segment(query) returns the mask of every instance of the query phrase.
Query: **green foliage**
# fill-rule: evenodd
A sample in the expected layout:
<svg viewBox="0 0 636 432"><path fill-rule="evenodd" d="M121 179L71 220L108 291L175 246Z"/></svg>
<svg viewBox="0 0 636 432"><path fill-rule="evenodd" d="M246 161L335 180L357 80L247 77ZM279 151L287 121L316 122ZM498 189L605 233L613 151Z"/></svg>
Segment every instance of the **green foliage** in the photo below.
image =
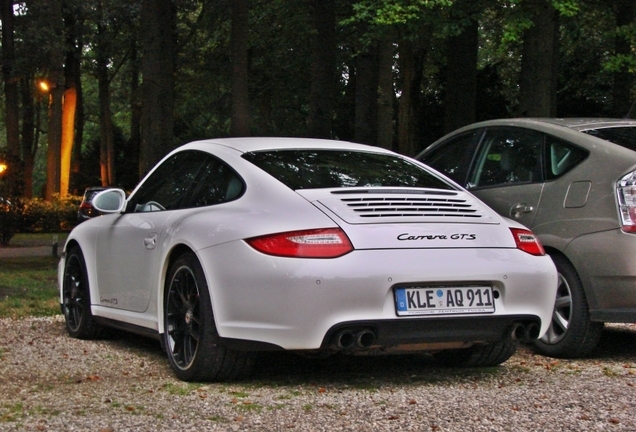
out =
<svg viewBox="0 0 636 432"><path fill-rule="evenodd" d="M24 201L23 217L24 221L23 232L34 233L51 232L70 231L76 224L78 207L83 197L70 195L66 198L61 198L56 194L53 201L49 202L39 198Z"/></svg>
<svg viewBox="0 0 636 432"><path fill-rule="evenodd" d="M16 233L45 233L70 231L76 225L78 207L82 198L78 196L69 196L63 199L58 196L50 203L39 198L29 199L20 198L10 199L0 205L0 243L7 246Z"/></svg>
<svg viewBox="0 0 636 432"><path fill-rule="evenodd" d="M23 228L22 207L22 202L18 200L14 202L10 200L3 201L0 204L0 244L4 245L8 245L12 237Z"/></svg>
<svg viewBox="0 0 636 432"><path fill-rule="evenodd" d="M365 22L380 25L386 25L405 24L420 19L424 11L438 7L450 7L454 2L454 0L364 0L353 4L354 15L350 20Z"/></svg>

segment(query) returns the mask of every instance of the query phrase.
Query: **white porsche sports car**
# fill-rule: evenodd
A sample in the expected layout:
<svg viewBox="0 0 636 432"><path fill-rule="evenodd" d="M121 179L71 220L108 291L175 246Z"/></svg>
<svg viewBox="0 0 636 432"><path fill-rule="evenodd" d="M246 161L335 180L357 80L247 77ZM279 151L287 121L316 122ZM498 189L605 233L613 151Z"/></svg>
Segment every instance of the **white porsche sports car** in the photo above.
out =
<svg viewBox="0 0 636 432"><path fill-rule="evenodd" d="M121 189L109 189L94 196L93 206L104 215L86 221L70 232L59 267L60 302L70 336L95 339L105 325L159 338L177 377L184 380L230 380L248 373L255 351L289 349L318 356L333 353L370 354L428 351L458 365L495 365L507 360L515 351L517 340L540 338L550 325L557 285L557 270L534 235L521 225L500 216L455 183L417 161L380 148L337 141L287 138L234 138L192 142L171 152L148 174L127 199Z"/></svg>

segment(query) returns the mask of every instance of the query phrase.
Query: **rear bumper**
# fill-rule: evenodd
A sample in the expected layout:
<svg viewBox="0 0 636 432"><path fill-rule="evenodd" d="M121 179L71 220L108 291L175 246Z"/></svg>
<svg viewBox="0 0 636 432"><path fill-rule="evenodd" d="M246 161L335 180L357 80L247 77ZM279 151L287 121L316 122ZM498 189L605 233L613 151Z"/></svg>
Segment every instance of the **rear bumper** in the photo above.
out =
<svg viewBox="0 0 636 432"><path fill-rule="evenodd" d="M300 259L271 257L258 253L242 242L233 242L197 252L206 274L218 333L225 341L238 345L260 345L264 350L278 347L288 350L314 350L323 349L333 343L334 335L343 329L369 328L375 333L372 345L390 346L407 344L492 342L505 339L516 319L538 324L540 334L546 331L552 314L557 283L556 271L550 257L534 257L515 249L444 249L356 251L335 259ZM431 284L488 284L498 293L494 313L480 313L449 316L397 316L394 287L420 283Z"/></svg>
<svg viewBox="0 0 636 432"><path fill-rule="evenodd" d="M354 321L337 324L328 330L320 346L320 350L332 351L361 352L373 350L389 352L401 350L408 351L431 351L448 347L468 346L474 343L486 343L513 340L522 335L520 331L528 330L524 339L537 339L541 321L539 317L528 315L519 315L515 316L501 316L481 317L477 327L474 319L464 317L432 319L402 319L371 321ZM237 350L260 351L283 350L281 346L248 340L236 339L222 339L225 345ZM366 331L371 332L373 339L367 339L369 346L362 346L356 342L356 336ZM351 346L340 346L338 337L346 332L352 335Z"/></svg>

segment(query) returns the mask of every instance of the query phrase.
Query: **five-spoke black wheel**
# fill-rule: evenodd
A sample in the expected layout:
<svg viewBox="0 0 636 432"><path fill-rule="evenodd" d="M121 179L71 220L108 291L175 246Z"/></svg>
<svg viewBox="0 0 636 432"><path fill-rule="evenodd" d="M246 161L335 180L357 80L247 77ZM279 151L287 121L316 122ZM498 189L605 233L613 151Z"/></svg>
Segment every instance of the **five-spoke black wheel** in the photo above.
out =
<svg viewBox="0 0 636 432"><path fill-rule="evenodd" d="M90 292L85 262L84 257L80 248L75 246L68 249L66 254L62 292L62 302L61 306L62 312L65 318L67 331L73 337L83 339L89 339L97 337L99 335L101 328L95 321L91 312Z"/></svg>
<svg viewBox="0 0 636 432"><path fill-rule="evenodd" d="M216 328L208 287L200 264L195 255L191 253L185 253L172 263L166 282L164 301L164 343L170 363L178 378L188 381L232 380L246 374L251 364L251 353L232 350L223 345Z"/></svg>

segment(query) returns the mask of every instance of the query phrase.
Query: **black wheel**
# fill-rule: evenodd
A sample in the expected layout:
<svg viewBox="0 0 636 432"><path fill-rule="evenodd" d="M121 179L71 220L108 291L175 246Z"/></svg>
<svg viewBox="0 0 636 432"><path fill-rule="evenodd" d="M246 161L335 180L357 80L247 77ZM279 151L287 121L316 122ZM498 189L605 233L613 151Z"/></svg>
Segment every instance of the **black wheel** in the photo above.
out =
<svg viewBox="0 0 636 432"><path fill-rule="evenodd" d="M222 381L240 379L247 374L252 362L251 353L228 349L222 343L216 328L209 294L202 268L195 255L191 253L186 253L178 258L171 266L166 283L164 302L164 328L163 341L171 366L179 379L186 381Z"/></svg>
<svg viewBox="0 0 636 432"><path fill-rule="evenodd" d="M544 336L535 342L535 346L538 352L548 356L562 358L575 358L587 356L598 345L603 329L603 323L590 321L589 308L581 281L574 267L563 257L556 255L552 257L558 272L559 281L552 318L548 331Z"/></svg>
<svg viewBox="0 0 636 432"><path fill-rule="evenodd" d="M516 352L517 344L515 341L504 341L485 344L476 344L471 347L466 349L448 350L437 353L434 357L438 363L447 366L474 367L485 367L496 366L508 360Z"/></svg>
<svg viewBox="0 0 636 432"><path fill-rule="evenodd" d="M64 316L68 333L73 337L81 339L89 339L96 338L100 333L102 328L95 321L90 308L90 295L88 279L85 262L81 249L76 246L69 249L66 254L62 293L62 301L61 308Z"/></svg>

